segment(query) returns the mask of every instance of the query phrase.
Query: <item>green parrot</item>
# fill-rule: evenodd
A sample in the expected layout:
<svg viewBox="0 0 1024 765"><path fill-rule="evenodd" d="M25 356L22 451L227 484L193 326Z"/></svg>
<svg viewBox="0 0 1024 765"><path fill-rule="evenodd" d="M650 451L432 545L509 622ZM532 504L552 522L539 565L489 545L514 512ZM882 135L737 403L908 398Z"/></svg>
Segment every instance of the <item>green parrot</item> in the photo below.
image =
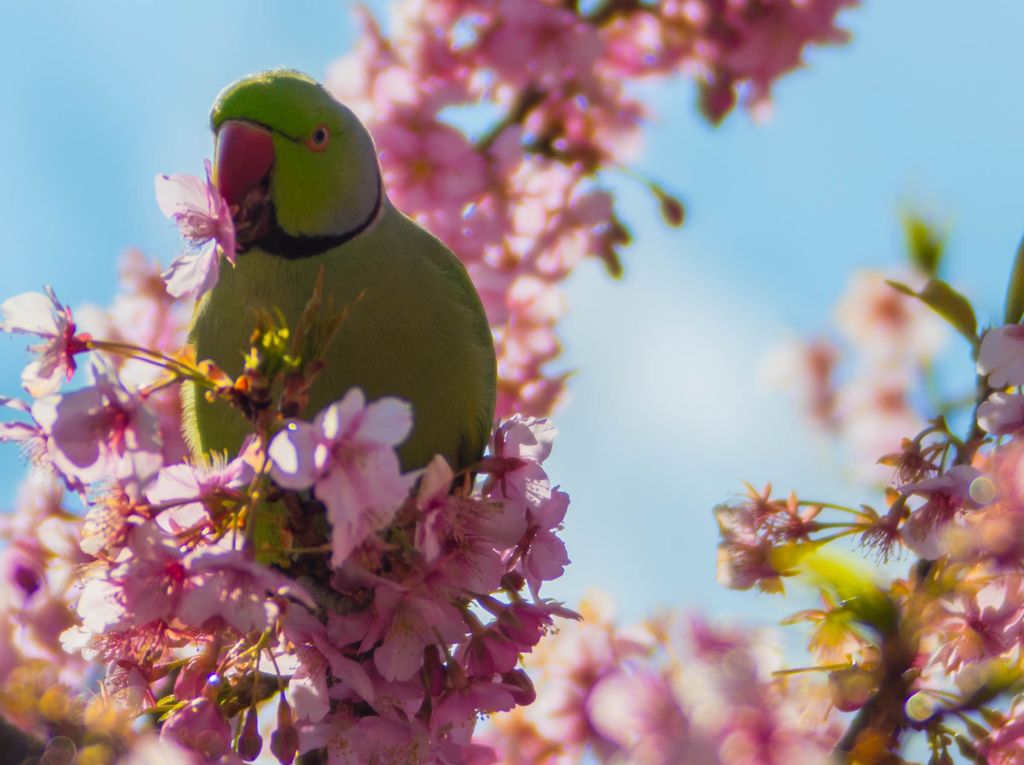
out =
<svg viewBox="0 0 1024 765"><path fill-rule="evenodd" d="M335 306L353 309L325 355L325 365L310 390L309 418L357 385L370 400L391 394L413 405L414 430L398 451L404 469L423 467L438 453L457 471L480 459L492 428L496 393L496 361L492 337L481 301L462 263L444 244L395 208L388 200L373 140L356 116L310 77L291 70L273 70L249 76L225 88L212 106L211 123L216 143L213 181L233 212L240 254L235 267L222 267L217 284L198 301L188 337L199 359L211 359L233 376L241 372L255 317L253 309L280 309L290 326L295 326L323 270L323 294L333 296ZM236 452L250 428L240 414L225 403L209 403L194 385L183 390L186 435L195 453Z"/></svg>

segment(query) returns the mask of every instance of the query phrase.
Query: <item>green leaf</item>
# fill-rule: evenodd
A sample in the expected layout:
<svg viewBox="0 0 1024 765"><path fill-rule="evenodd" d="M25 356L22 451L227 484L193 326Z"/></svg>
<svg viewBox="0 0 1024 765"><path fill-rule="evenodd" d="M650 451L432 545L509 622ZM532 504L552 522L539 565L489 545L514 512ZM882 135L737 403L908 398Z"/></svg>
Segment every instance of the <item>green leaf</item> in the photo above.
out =
<svg viewBox="0 0 1024 765"><path fill-rule="evenodd" d="M1007 289L1004 317L1004 324L1017 324L1024 315L1024 240L1023 238L1017 250Z"/></svg>
<svg viewBox="0 0 1024 765"><path fill-rule="evenodd" d="M972 306L969 300L943 280L938 278L932 278L919 293L904 284L890 280L886 280L890 286L906 295L915 297L923 302L945 319L973 345L977 345L977 320Z"/></svg>
<svg viewBox="0 0 1024 765"><path fill-rule="evenodd" d="M898 628L898 610L891 597L878 586L872 572L858 560L833 549L826 552L812 545L802 545L799 556L792 564L809 583L830 595L832 600L840 604L840 609L850 614L852 619L877 631L880 635L887 636L895 634Z"/></svg>
<svg viewBox="0 0 1024 765"><path fill-rule="evenodd" d="M918 213L910 212L904 216L903 222L909 258L913 266L928 276L933 277L937 276L945 246L945 235Z"/></svg>

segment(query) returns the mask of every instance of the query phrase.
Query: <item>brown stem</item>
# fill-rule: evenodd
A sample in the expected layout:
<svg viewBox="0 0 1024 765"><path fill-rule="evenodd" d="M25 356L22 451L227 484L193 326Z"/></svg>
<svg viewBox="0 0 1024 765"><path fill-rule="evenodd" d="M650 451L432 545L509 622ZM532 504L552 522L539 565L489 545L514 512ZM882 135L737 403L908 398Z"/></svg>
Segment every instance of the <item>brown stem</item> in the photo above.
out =
<svg viewBox="0 0 1024 765"><path fill-rule="evenodd" d="M885 751L891 754L898 753L902 733L910 726L904 711L904 704L912 689L914 675L912 671L917 645L908 645L901 635L907 631L904 627L882 640L884 674L878 691L860 710L833 751L833 755L842 762L846 762L856 746L860 736L870 730L885 740ZM954 464L970 464L984 434L978 423L977 416L978 408L991 391L986 377L978 375L976 386L975 405L970 428L962 447L958 447ZM914 568L914 578L918 587L927 579L935 562L922 558L917 561Z"/></svg>
<svg viewBox="0 0 1024 765"><path fill-rule="evenodd" d="M916 646L907 644L903 634L904 630L897 627L893 634L884 637L881 645L883 673L878 691L860 710L833 751L833 756L841 763L849 762L861 736L869 731L884 742L884 751L891 754L899 751L901 736L910 724L904 712L904 706L911 689L914 677L913 662L916 655Z"/></svg>

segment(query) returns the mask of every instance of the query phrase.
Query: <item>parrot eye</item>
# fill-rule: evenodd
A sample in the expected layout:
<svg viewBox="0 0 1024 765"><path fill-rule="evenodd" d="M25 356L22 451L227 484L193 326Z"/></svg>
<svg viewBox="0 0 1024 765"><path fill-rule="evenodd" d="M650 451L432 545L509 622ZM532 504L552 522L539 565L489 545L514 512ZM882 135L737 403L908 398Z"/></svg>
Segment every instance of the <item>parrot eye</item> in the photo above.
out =
<svg viewBox="0 0 1024 765"><path fill-rule="evenodd" d="M329 141L329 132L326 125L319 125L306 140L306 144L312 151L322 151L326 149Z"/></svg>

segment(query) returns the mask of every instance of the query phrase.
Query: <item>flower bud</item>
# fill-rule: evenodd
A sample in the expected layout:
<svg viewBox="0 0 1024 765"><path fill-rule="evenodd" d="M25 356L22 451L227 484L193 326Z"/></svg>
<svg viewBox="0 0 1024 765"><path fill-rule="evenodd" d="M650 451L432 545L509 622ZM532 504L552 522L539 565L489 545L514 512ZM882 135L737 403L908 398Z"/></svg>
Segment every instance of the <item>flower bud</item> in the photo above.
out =
<svg viewBox="0 0 1024 765"><path fill-rule="evenodd" d="M282 765L291 765L298 751L298 732L294 726L290 706L282 694L279 702L277 712L277 727L271 735L270 748L272 753Z"/></svg>
<svg viewBox="0 0 1024 765"><path fill-rule="evenodd" d="M246 714L241 734L239 738L237 750L242 759L249 761L257 759L262 749L263 740L259 733L258 724L258 715L255 707L250 707Z"/></svg>
<svg viewBox="0 0 1024 765"><path fill-rule="evenodd" d="M516 669L502 675L502 682L507 685L515 687L518 690L512 691L512 696L515 702L520 705L531 705L536 698L536 692L533 684L526 672L520 669Z"/></svg>
<svg viewBox="0 0 1024 765"><path fill-rule="evenodd" d="M849 668L830 672L828 679L828 687L832 702L839 711L847 712L857 710L865 704L874 692L876 685L873 675L860 667L854 666Z"/></svg>

